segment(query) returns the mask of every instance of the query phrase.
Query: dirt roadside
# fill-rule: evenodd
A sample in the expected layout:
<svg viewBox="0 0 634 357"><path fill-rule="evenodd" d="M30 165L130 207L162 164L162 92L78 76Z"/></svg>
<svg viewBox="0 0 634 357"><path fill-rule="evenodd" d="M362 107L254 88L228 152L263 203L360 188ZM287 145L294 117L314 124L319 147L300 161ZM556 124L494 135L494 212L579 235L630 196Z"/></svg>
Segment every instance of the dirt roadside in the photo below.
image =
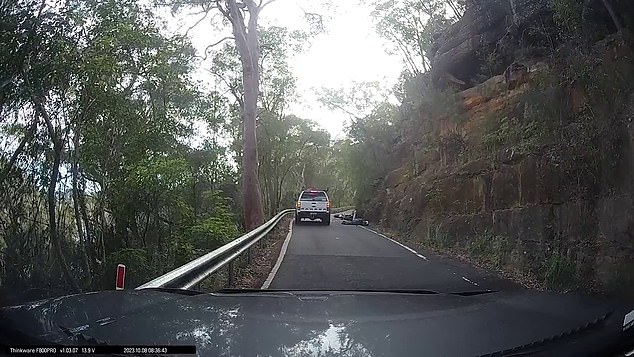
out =
<svg viewBox="0 0 634 357"><path fill-rule="evenodd" d="M238 289L260 289L278 259L283 243L289 231L290 224L293 216L289 216L281 220L279 224L262 240L254 245L255 249L252 249L251 264L247 265L242 265L236 269L235 281L231 288Z"/></svg>

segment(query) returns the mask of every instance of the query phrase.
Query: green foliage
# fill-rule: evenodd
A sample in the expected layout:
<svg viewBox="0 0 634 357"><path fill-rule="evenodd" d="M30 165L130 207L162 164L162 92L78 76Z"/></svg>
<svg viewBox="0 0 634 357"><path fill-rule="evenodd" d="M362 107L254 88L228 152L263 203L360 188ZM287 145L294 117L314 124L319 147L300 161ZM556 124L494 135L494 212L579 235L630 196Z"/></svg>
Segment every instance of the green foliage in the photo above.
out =
<svg viewBox="0 0 634 357"><path fill-rule="evenodd" d="M261 117L258 129L258 152L260 159L259 175L262 188L266 211L271 216L281 209L293 207L298 194L302 187L315 187L328 188L330 175L325 171L329 164L330 142L329 134L311 121L291 115L277 117L266 111Z"/></svg>
<svg viewBox="0 0 634 357"><path fill-rule="evenodd" d="M183 186L188 180L188 164L185 159L177 159L165 157L147 157L132 167L128 175L127 182L132 185L133 189L143 194L158 194L171 191L180 186Z"/></svg>
<svg viewBox="0 0 634 357"><path fill-rule="evenodd" d="M596 44L592 49L576 48L568 55L566 64L552 71L558 75L560 85L569 85L574 84L581 87L588 95L589 102L595 111L600 110L612 114L618 112L627 102L629 94L633 88L634 70L632 64L632 50L621 40L606 40ZM613 59L614 54L621 52Z"/></svg>
<svg viewBox="0 0 634 357"><path fill-rule="evenodd" d="M367 209L374 196L363 195L364 192L372 192L376 189L375 184L388 172L390 163L386 161L392 148L400 118L398 108L387 100L388 95L385 89L377 82L364 83L360 82L354 82L349 88L331 89L322 89L319 100L328 108L332 110L338 110L349 115L351 121L347 126L347 139L341 140L332 144L324 160L316 160L322 163L318 182L320 187L331 187L329 196L335 199L333 203L337 206L354 204L361 210Z"/></svg>
<svg viewBox="0 0 634 357"><path fill-rule="evenodd" d="M493 49L489 47L480 47L476 52L477 57L481 60L480 68L475 79L477 83L481 83L494 76L503 73L506 68L506 64L504 60L502 51L506 50L502 45L503 41L500 40Z"/></svg>
<svg viewBox="0 0 634 357"><path fill-rule="evenodd" d="M484 231L483 233L472 238L467 244L467 251L471 256L483 259L494 266L498 268L502 267L506 262L510 255L511 248L508 238L502 235L496 235L489 231Z"/></svg>
<svg viewBox="0 0 634 357"><path fill-rule="evenodd" d="M104 288L108 288L112 289L114 284L114 275L118 264L124 264L126 267L126 279L125 284L127 288L133 288L146 282L154 278L152 269L149 263L148 254L146 250L134 248L128 248L113 252L107 256L107 260L106 268L103 270L102 277Z"/></svg>
<svg viewBox="0 0 634 357"><path fill-rule="evenodd" d="M56 7L33 1L18 1L0 6L4 27L0 34L0 114L1 161L0 182L10 188L0 194L0 235L6 246L0 249L0 263L13 269L0 269L0 282L17 286L46 284L65 286L60 278L63 264L84 289L110 289L116 263L128 265L128 286L142 283L239 235L232 198L238 195L235 169L226 160L230 156L216 140L216 135L231 113L217 93L205 93L192 78L195 67L194 51L186 37L166 35L149 8L134 0L90 1L69 1ZM61 258L52 247L47 212L47 184L56 179L57 231L62 249ZM61 175L50 178L53 159L51 141L56 138L61 141ZM42 114L35 116L34 108L38 101L51 119L52 130L47 130ZM204 125L211 133L198 135L196 145L191 144L194 125ZM16 159L9 167L9 158L15 154ZM24 142L16 151L16 142Z"/></svg>
<svg viewBox="0 0 634 357"><path fill-rule="evenodd" d="M553 0L551 4L555 14L553 15L555 22L563 31L573 34L577 34L581 29L583 22L583 10L585 5L585 1L573 0Z"/></svg>
<svg viewBox="0 0 634 357"><path fill-rule="evenodd" d="M435 184L432 184L431 187L427 188L424 192L425 192L425 198L431 203L433 207L440 207L440 205L442 198L443 193L439 186Z"/></svg>
<svg viewBox="0 0 634 357"><path fill-rule="evenodd" d="M396 107L388 103L383 103L375 108L371 114L353 121L348 128L348 140L344 142L341 148L345 158L343 163L355 195L354 205L361 210L365 210L376 196L364 194L368 192L376 192L376 185L393 167L393 163L389 161L396 138L397 129L399 122L399 113Z"/></svg>
<svg viewBox="0 0 634 357"><path fill-rule="evenodd" d="M436 35L441 33L445 30L463 14L464 6L460 1L446 0L373 0L368 2L373 9L371 15L374 20L377 33L386 40L386 51L390 54L399 54L410 74L418 74L430 70L431 55ZM448 11L448 3L453 10Z"/></svg>
<svg viewBox="0 0 634 357"><path fill-rule="evenodd" d="M443 231L440 224L430 224L428 227L427 239L430 245L433 247L441 249L447 249L455 244L455 238L448 233Z"/></svg>
<svg viewBox="0 0 634 357"><path fill-rule="evenodd" d="M388 91L378 82L361 82L353 81L348 87L332 88L322 88L318 93L318 99L325 107L329 109L343 112L353 119L358 120L364 117L372 114L372 112L384 104L389 95Z"/></svg>
<svg viewBox="0 0 634 357"><path fill-rule="evenodd" d="M544 135L544 130L537 121L521 121L515 117L509 118L505 116L496 120L491 121L482 138L482 143L486 151L491 153L503 148L508 148L513 150L517 153L527 154L533 152L538 149L543 140Z"/></svg>
<svg viewBox="0 0 634 357"><path fill-rule="evenodd" d="M445 164L456 162L458 162L461 158L463 161L466 157L466 153L468 149L469 145L467 137L462 132L452 131L448 133L439 137L439 141L438 146L441 156L441 158L445 160Z"/></svg>
<svg viewBox="0 0 634 357"><path fill-rule="evenodd" d="M544 265L544 273L545 271L544 282L547 287L554 289L565 289L573 287L576 283L575 266L567 257L558 253L553 253L547 260Z"/></svg>
<svg viewBox="0 0 634 357"><path fill-rule="evenodd" d="M202 220L197 224L187 228L183 234L186 242L190 242L199 249L212 250L238 237L238 230L235 224L232 220L221 217L211 217Z"/></svg>
<svg viewBox="0 0 634 357"><path fill-rule="evenodd" d="M189 237L183 236L178 236L174 242L175 243L174 252L174 256L175 266L181 266L195 259L200 256L193 242L190 241Z"/></svg>
<svg viewBox="0 0 634 357"><path fill-rule="evenodd" d="M467 118L462 105L462 101L458 93L449 89L442 91L429 87L428 89L421 98L419 110L430 118L437 118L446 117L457 124L463 124Z"/></svg>

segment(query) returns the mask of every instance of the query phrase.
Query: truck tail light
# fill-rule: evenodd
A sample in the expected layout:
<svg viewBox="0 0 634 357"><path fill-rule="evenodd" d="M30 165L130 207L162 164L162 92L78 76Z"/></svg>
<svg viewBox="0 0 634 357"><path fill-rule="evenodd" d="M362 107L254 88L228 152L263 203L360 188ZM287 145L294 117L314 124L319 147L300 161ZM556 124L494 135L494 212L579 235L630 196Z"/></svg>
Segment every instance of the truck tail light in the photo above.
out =
<svg viewBox="0 0 634 357"><path fill-rule="evenodd" d="M299 201L297 201L296 205L296 209L302 208L301 207L301 202Z"/></svg>
<svg viewBox="0 0 634 357"><path fill-rule="evenodd" d="M326 205L329 210L331 207L331 205L330 200L329 202L328 200Z"/></svg>

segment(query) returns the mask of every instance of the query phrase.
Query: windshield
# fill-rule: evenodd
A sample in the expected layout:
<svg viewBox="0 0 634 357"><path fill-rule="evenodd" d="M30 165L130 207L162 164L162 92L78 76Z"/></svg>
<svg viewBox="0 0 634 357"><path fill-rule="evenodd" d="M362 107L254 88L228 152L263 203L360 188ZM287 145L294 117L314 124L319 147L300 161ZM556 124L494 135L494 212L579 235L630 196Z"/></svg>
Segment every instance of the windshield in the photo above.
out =
<svg viewBox="0 0 634 357"><path fill-rule="evenodd" d="M305 200L308 201L327 201L327 197L324 191L304 191L299 199L303 201Z"/></svg>
<svg viewBox="0 0 634 357"><path fill-rule="evenodd" d="M419 300L399 305L381 304L379 311L406 320L402 307L420 303L430 309L409 320L411 330L420 331L426 312L441 319L450 305L470 316L469 304L512 294L570 294L573 298L608 299L630 306L634 292L634 0L160 0L14 0L0 3L0 308L56 297L116 290L128 297L145 288L168 295L179 289L206 293L179 297L187 301L204 296L238 299L236 290L313 292L311 299L338 301L353 295L327 295L328 291L360 293L368 301L400 294ZM467 318L467 328L477 325L488 331L509 329L508 341L489 339L491 349L457 351L457 355L485 354L556 336L597 321L628 320L613 312L588 309L593 317L566 308L535 335L528 334L531 318L548 318L542 311L549 301L513 296L511 305L534 312L528 316L516 311ZM87 306L77 306L57 315L63 321L59 339L75 339ZM326 334L344 334L341 326L357 320L352 309L322 311ZM192 332L181 326L159 337L180 336L225 336L226 325ZM340 354L392 355L366 339L358 350L337 345ZM231 324L243 311L239 305L219 312L218 323ZM299 341L286 350L304 354L300 342L311 337L289 334ZM344 324L337 324L333 313L351 312ZM175 328L158 314L155 328ZM122 303L114 298L103 305ZM281 312L270 319L284 320ZM16 321L37 321L28 316Z"/></svg>

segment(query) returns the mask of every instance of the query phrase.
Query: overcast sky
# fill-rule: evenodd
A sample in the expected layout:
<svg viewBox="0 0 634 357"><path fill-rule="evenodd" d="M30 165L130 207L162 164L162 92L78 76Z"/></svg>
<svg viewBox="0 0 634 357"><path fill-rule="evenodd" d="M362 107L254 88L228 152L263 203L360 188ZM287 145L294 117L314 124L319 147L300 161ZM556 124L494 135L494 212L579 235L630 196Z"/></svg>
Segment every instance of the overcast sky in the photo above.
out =
<svg viewBox="0 0 634 357"><path fill-rule="evenodd" d="M395 83L402 68L399 57L386 54L383 48L384 42L375 33L370 14L370 9L366 6L359 6L356 0L334 1L336 5L328 15L327 32L317 35L313 40L309 50L296 55L290 62L296 76L299 98L291 105L290 112L304 118L312 119L331 133L332 139L342 137L344 124L347 119L347 115L337 112L329 111L318 103L315 91L322 87L336 88L347 87L353 81L379 81L383 84L390 87ZM302 29L307 27L302 9L311 12L324 13L324 9L314 8L314 1L304 0L277 0L266 7L261 13L260 24L264 26L284 26L290 29ZM189 32L194 43L201 53L207 45L220 39L223 35L211 29L206 21ZM188 24L180 23L176 26L183 32L188 28ZM186 19L189 24L195 22L199 17L192 15Z"/></svg>

